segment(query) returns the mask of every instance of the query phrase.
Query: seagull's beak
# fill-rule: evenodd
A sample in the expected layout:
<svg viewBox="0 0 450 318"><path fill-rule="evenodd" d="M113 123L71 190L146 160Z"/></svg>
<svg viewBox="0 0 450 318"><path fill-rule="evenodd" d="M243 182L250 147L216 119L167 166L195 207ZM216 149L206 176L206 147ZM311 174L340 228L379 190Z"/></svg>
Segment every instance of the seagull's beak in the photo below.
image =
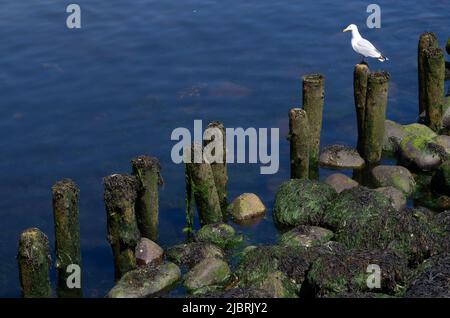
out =
<svg viewBox="0 0 450 318"><path fill-rule="evenodd" d="M346 32L350 30L347 28L345 29L341 32Z"/></svg>

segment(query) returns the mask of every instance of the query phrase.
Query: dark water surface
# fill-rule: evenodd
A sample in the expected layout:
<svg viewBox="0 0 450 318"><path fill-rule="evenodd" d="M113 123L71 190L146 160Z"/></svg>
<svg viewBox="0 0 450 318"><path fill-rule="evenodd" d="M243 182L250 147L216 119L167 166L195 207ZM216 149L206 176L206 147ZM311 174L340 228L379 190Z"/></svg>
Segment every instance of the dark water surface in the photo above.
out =
<svg viewBox="0 0 450 318"><path fill-rule="evenodd" d="M161 246L166 247L184 239L184 167L172 163L170 134L175 127L193 128L193 119L221 120L229 127L280 127L280 170L276 175L259 176L259 165L231 165L229 188L231 199L243 192L253 192L259 195L268 207L272 206L276 187L289 176L289 146L286 140L288 108L300 105L300 76L312 72L322 72L326 77L326 99L322 145L333 143L356 144L356 127L352 91L352 68L359 60L350 47L350 34L340 32L350 23L359 24L362 33L390 58L389 63L370 62L373 69L382 68L391 73L388 117L403 123L415 121L417 116L417 80L416 51L419 34L427 29L436 32L443 44L449 34L450 0L412 1L376 1L382 7L382 28L377 30L365 27L367 1L238 0L130 1L76 0L82 9L82 30L68 30L65 25L67 3L55 0L29 1L2 0L0 4L0 260L0 297L20 296L16 259L17 242L20 232L28 227L38 226L53 240L53 226L50 189L53 183L64 177L72 178L80 187L81 235L85 297L102 297L113 284L113 266L110 248L106 240L106 216L102 198L102 176L130 171L130 159L135 155L149 153L161 159L165 186L160 192L161 224ZM278 238L269 213L267 219L255 226L239 229L247 234L249 243L273 243Z"/></svg>

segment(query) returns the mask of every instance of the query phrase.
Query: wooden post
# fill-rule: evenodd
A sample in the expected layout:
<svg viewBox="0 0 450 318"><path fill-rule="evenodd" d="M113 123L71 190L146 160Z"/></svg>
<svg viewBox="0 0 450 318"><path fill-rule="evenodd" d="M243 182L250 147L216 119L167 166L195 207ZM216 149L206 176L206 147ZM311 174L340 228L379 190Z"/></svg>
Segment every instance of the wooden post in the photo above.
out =
<svg viewBox="0 0 450 318"><path fill-rule="evenodd" d="M369 74L368 79L366 99L365 122L364 127L363 156L368 164L372 164L378 162L381 158L384 133L385 128L384 127L386 112L388 93L388 88L390 75L386 72L375 72Z"/></svg>
<svg viewBox="0 0 450 318"><path fill-rule="evenodd" d="M219 197L217 191L211 164L204 162L204 160L200 163L195 163L194 160L190 160L191 162L186 162L186 176L188 179L186 182L187 186L188 196L192 193L194 197L199 215L201 226L208 224L223 222L222 214ZM197 152L198 158L204 158L201 156L202 152L202 145L198 144L194 144L189 155L192 159L192 155ZM188 200L188 204L190 204L190 200Z"/></svg>
<svg viewBox="0 0 450 318"><path fill-rule="evenodd" d="M37 228L30 228L21 233L19 244L18 257L19 275L22 293L23 297L28 298L47 298L51 297L51 288L49 276L49 269L51 264L51 260L48 239L46 235Z"/></svg>
<svg viewBox="0 0 450 318"><path fill-rule="evenodd" d="M419 115L425 114L426 110L426 93L425 88L426 90L425 67L425 50L432 47L439 47L437 38L435 34L431 32L424 32L420 37L418 47L418 70L419 92Z"/></svg>
<svg viewBox="0 0 450 318"><path fill-rule="evenodd" d="M74 265L81 267L80 231L79 218L79 209L78 205L79 189L77 185L70 179L65 179L54 184L52 188L53 200L53 211L54 217L55 239L57 277L57 293L58 297L65 298L82 297L82 286L70 288L67 283L67 281L72 273L69 266Z"/></svg>
<svg viewBox="0 0 450 318"><path fill-rule="evenodd" d="M125 273L136 268L136 264L134 252L140 236L135 214L135 202L137 194L137 181L134 176L116 174L104 178L104 188L105 186L104 198L107 215L107 235L108 240L111 245L115 264L115 275L116 279L120 279Z"/></svg>
<svg viewBox="0 0 450 318"><path fill-rule="evenodd" d="M207 129L218 129L222 136L223 151L222 154L222 163L215 162L211 163L211 166L214 177L216 187L220 202L223 218L226 219L227 215L228 202L227 187L228 177L227 173L226 156L226 131L224 126L220 121L216 121L209 123ZM205 147L213 142L214 139L205 142Z"/></svg>
<svg viewBox="0 0 450 318"><path fill-rule="evenodd" d="M358 140L357 144L357 148L360 153L363 151L364 129L365 116L366 102L366 97L368 77L370 72L369 68L367 64L362 63L356 65L354 71L354 99L357 118Z"/></svg>
<svg viewBox="0 0 450 318"><path fill-rule="evenodd" d="M306 111L300 108L292 108L289 112L289 134L288 138L290 142L290 157L291 179L300 179L304 178L308 180L309 176L310 137L308 117Z"/></svg>
<svg viewBox="0 0 450 318"><path fill-rule="evenodd" d="M426 124L432 129L437 132L442 128L442 124L444 95L445 66L444 53L442 49L433 47L424 50L425 54L424 66L425 68L425 94L424 99L426 114Z"/></svg>
<svg viewBox="0 0 450 318"><path fill-rule="evenodd" d="M160 164L157 158L146 156L138 156L131 161L132 165L132 171L138 182L138 190L135 208L138 227L142 237L145 237L153 241L157 241L158 237L158 217L159 213L158 188L162 185L161 168Z"/></svg>
<svg viewBox="0 0 450 318"><path fill-rule="evenodd" d="M320 149L320 142L324 101L324 83L325 79L323 75L319 74L310 74L303 77L303 107L307 114L309 122L310 136L311 140L310 147L310 162L309 173L311 179L318 179L319 167L318 161Z"/></svg>
<svg viewBox="0 0 450 318"><path fill-rule="evenodd" d="M446 50L449 55L450 53L450 38L448 38L446 45Z"/></svg>

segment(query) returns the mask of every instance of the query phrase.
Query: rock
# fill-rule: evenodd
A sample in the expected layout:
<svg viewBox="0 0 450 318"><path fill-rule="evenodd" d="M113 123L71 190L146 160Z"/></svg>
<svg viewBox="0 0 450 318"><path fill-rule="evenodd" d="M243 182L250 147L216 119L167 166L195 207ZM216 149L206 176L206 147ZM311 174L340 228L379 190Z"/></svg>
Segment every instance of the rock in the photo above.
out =
<svg viewBox="0 0 450 318"><path fill-rule="evenodd" d="M204 242L213 244L218 246L223 249L233 248L243 240L242 236L236 236L236 233L233 227L227 224L223 223L218 223L214 224L209 224L204 226L196 233L195 238L197 242Z"/></svg>
<svg viewBox="0 0 450 318"><path fill-rule="evenodd" d="M188 272L185 276L184 285L187 290L192 293L199 293L208 289L206 288L209 287L224 284L230 276L230 269L227 263L221 259L217 258L205 258Z"/></svg>
<svg viewBox="0 0 450 318"><path fill-rule="evenodd" d="M236 269L235 274L238 278L238 287L243 288L253 288L262 289L271 285L271 297L296 297L304 280L306 271L309 267L310 263L298 248L278 246L260 246L249 251L241 257L241 261ZM279 289L281 280L283 288Z"/></svg>
<svg viewBox="0 0 450 318"><path fill-rule="evenodd" d="M398 151L400 143L403 138L406 134L406 132L403 127L402 125L390 120L386 120L385 123L385 132L383 144L383 151L391 153L394 153Z"/></svg>
<svg viewBox="0 0 450 318"><path fill-rule="evenodd" d="M442 148L442 152L445 153L445 156L443 154L441 155L442 159L449 159L448 157L450 154L450 136L444 135L437 135L433 140L434 143L438 146ZM446 155L447 158L445 158Z"/></svg>
<svg viewBox="0 0 450 318"><path fill-rule="evenodd" d="M153 263L157 264L162 262L163 258L164 251L159 245L147 238L141 238L136 247L135 252L136 262L138 266L144 266Z"/></svg>
<svg viewBox="0 0 450 318"><path fill-rule="evenodd" d="M450 195L450 160L447 160L439 166L439 167L435 174L433 175L431 183L433 190L439 193L446 195Z"/></svg>
<svg viewBox="0 0 450 318"><path fill-rule="evenodd" d="M321 153L319 159L320 164L327 167L338 168L345 169L343 168L354 169L358 169L363 167L365 163L363 158L359 154L356 149L347 146L341 145L332 145L324 148Z"/></svg>
<svg viewBox="0 0 450 318"><path fill-rule="evenodd" d="M327 229L315 226L309 226L301 225L283 234L280 238L280 244L285 246L302 247L308 248L310 247L323 245L325 243L329 241L333 238L333 232Z"/></svg>
<svg viewBox="0 0 450 318"><path fill-rule="evenodd" d="M244 223L250 220L259 218L265 216L266 212L266 208L258 196L252 193L244 193L238 197L232 202L231 207L231 214L235 222L240 223Z"/></svg>
<svg viewBox="0 0 450 318"><path fill-rule="evenodd" d="M392 205L396 210L400 210L406 207L407 201L404 193L396 188L391 186L387 186L389 187L381 187L374 190L382 194L391 200Z"/></svg>
<svg viewBox="0 0 450 318"><path fill-rule="evenodd" d="M408 272L407 267L407 260L401 255L389 250L336 250L323 254L315 260L313 262L308 272L301 291L301 296L307 296L322 297L326 296L331 297L351 292L356 292L360 293L365 292L380 293L392 295L397 293L406 280ZM370 288L367 283L369 277L376 269L368 266L372 264L377 264L381 270L381 276L380 287Z"/></svg>
<svg viewBox="0 0 450 318"><path fill-rule="evenodd" d="M355 187L359 185L356 181L341 173L335 173L325 178L325 183L326 183L333 187L338 194L344 190L349 189Z"/></svg>
<svg viewBox="0 0 450 318"><path fill-rule="evenodd" d="M122 277L108 294L107 297L112 298L141 298L155 296L168 289L181 279L181 272L178 266L172 263L168 262L160 265L150 265L134 270L128 272L124 275Z"/></svg>
<svg viewBox="0 0 450 318"><path fill-rule="evenodd" d="M415 201L415 204L423 206L433 210L437 212L445 211L450 209L450 196L445 195L437 193L429 192L424 192L426 193L422 193Z"/></svg>
<svg viewBox="0 0 450 318"><path fill-rule="evenodd" d="M400 143L400 153L403 164L425 171L429 171L438 166L441 162L441 158L439 152L441 152L441 147L437 147L433 139L437 136L429 127L419 124L411 124L404 127L407 133Z"/></svg>
<svg viewBox="0 0 450 318"><path fill-rule="evenodd" d="M415 187L415 183L414 178L408 169L404 167L400 166L393 166L381 165L372 169L372 176L375 183L377 187L385 187L390 186L394 187L403 192L406 196L410 196L413 192Z"/></svg>
<svg viewBox="0 0 450 318"><path fill-rule="evenodd" d="M425 298L450 298L450 254L446 253L446 254L439 255L427 260L419 269L417 273L405 294L405 297L412 298L418 297Z"/></svg>
<svg viewBox="0 0 450 318"><path fill-rule="evenodd" d="M218 291L210 293L201 294L200 297L203 298L239 298L237 299L244 298L271 298L271 295L266 291L261 289L249 288L234 288L224 291Z"/></svg>
<svg viewBox="0 0 450 318"><path fill-rule="evenodd" d="M320 182L308 180L295 179L282 183L277 192L273 212L274 221L278 226L285 227L294 227L300 225L319 225L324 215L326 209L336 194L333 188L328 184Z"/></svg>
<svg viewBox="0 0 450 318"><path fill-rule="evenodd" d="M214 245L209 243L193 242L194 243L183 244L177 245L166 250L166 254L167 258L171 261L179 265L187 266L188 268L192 268L204 259L207 258L224 258L225 254L222 249Z"/></svg>

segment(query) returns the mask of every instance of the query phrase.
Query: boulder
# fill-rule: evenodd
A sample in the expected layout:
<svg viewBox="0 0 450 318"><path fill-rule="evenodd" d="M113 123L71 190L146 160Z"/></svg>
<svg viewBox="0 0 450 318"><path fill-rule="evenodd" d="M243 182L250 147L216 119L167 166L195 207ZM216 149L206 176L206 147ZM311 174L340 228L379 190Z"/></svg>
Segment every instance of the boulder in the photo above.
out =
<svg viewBox="0 0 450 318"><path fill-rule="evenodd" d="M401 191L394 187L390 186L386 187L381 187L374 190L378 192L389 198L391 202L393 207L397 210L400 210L406 207L407 202L405 194Z"/></svg>
<svg viewBox="0 0 450 318"><path fill-rule="evenodd" d="M341 173L335 173L325 178L325 183L326 183L333 187L338 194L344 190L349 189L355 187L359 185L356 181Z"/></svg>
<svg viewBox="0 0 450 318"><path fill-rule="evenodd" d="M209 288L216 288L222 284L224 284L229 278L231 273L228 264L224 260L217 258L205 258L195 266L185 275L184 282L184 286L189 292L194 293L201 293L209 290Z"/></svg>
<svg viewBox="0 0 450 318"><path fill-rule="evenodd" d="M215 224L208 224L204 226L196 233L195 238L197 242L204 242L213 244L218 246L223 249L227 249L232 248L241 243L243 239L242 236L237 236L235 231L233 227L225 223L217 223Z"/></svg>
<svg viewBox="0 0 450 318"><path fill-rule="evenodd" d="M325 243L329 241L333 238L333 232L327 229L315 226L309 226L301 225L283 234L280 238L280 244L285 246L302 247L308 248L310 247L323 245Z"/></svg>
<svg viewBox="0 0 450 318"><path fill-rule="evenodd" d="M450 195L450 160L447 160L441 164L434 175L433 175L431 183L433 190L439 193L446 195Z"/></svg>
<svg viewBox="0 0 450 318"><path fill-rule="evenodd" d="M372 175L374 183L378 187L386 187L390 186L394 187L403 192L406 196L410 196L413 192L415 188L415 182L414 178L408 169L404 167L400 166L393 166L381 165L372 169Z"/></svg>
<svg viewBox="0 0 450 318"><path fill-rule="evenodd" d="M385 123L385 132L383 144L383 151L390 153L394 153L398 151L400 143L404 136L405 136L406 132L403 126L402 125L390 120L386 120Z"/></svg>
<svg viewBox="0 0 450 318"><path fill-rule="evenodd" d="M251 220L257 219L265 216L266 212L266 208L260 199L256 194L250 193L244 193L238 197L232 202L231 207L231 214L235 222L240 224L247 222Z"/></svg>
<svg viewBox="0 0 450 318"><path fill-rule="evenodd" d="M112 298L142 298L156 296L162 292L167 290L180 280L181 276L181 272L178 266L172 263L168 262L158 265L153 265L153 264L127 272L117 283L108 294L107 297Z"/></svg>
<svg viewBox="0 0 450 318"><path fill-rule="evenodd" d="M222 249L212 244L208 243L193 242L193 243L184 244L180 244L170 248L166 250L166 255L169 260L179 265L187 266L189 268L193 267L206 258L220 258L222 259L226 256Z"/></svg>
<svg viewBox="0 0 450 318"><path fill-rule="evenodd" d="M164 251L159 245L147 238L141 238L136 247L135 252L136 262L138 266L145 266L151 263L157 264L162 262L163 258Z"/></svg>
<svg viewBox="0 0 450 318"><path fill-rule="evenodd" d="M281 227L294 227L300 225L318 225L321 221L324 215L326 209L336 194L333 188L328 184L317 181L294 179L283 183L279 188L277 192L273 212L274 222Z"/></svg>
<svg viewBox="0 0 450 318"><path fill-rule="evenodd" d="M341 145L332 145L324 148L321 152L319 159L320 165L327 167L345 169L358 169L363 167L365 163L364 159L360 156L356 149L347 146Z"/></svg>

